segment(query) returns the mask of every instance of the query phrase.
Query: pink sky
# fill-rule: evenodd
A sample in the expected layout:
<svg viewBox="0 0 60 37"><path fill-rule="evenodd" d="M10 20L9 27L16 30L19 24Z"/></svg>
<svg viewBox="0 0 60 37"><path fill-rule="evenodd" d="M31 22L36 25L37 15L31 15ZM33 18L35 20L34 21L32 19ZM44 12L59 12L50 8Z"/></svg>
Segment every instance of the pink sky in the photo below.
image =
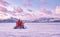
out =
<svg viewBox="0 0 60 37"><path fill-rule="evenodd" d="M55 17L56 16L57 18L57 15L55 15L55 12L59 12L55 10L58 8L53 9L52 8L53 12L51 10L44 8L40 8L40 10L35 10L29 11L29 10L24 8L22 9L22 7L18 6L14 7L16 6L11 6L11 5L4 1L2 1L0 0L0 7L1 7L0 10L0 19L3 19L1 18L6 19L12 17L16 18L20 18L24 20L24 19L31 20L37 19L41 17ZM13 10L9 12L6 8L2 7L3 5L4 6L8 8L10 11L11 9ZM46 1L44 0L39 0L43 3ZM48 12L49 10L51 13L52 14L47 14ZM24 10L21 12L18 10ZM10 8L7 7L10 6ZM59 14L58 16L60 16ZM26 0L26 2L27 2L27 1ZM9 6L6 6L7 5ZM59 8L59 10L60 10L60 9ZM7 16L6 17L6 15L7 15ZM2 18L2 16L3 16L3 17ZM2 6L1 6L1 5L2 5Z"/></svg>
<svg viewBox="0 0 60 37"><path fill-rule="evenodd" d="M45 4L46 2L46 0L40 0L42 4Z"/></svg>

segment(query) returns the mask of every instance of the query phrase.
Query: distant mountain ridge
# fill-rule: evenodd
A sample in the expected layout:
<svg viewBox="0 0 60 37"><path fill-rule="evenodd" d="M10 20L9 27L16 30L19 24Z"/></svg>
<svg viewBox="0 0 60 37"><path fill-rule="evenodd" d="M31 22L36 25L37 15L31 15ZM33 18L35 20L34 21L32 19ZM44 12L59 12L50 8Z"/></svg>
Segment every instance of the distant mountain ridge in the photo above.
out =
<svg viewBox="0 0 60 37"><path fill-rule="evenodd" d="M60 22L60 19L58 18L40 18L32 21L30 20L22 20L26 23L44 23L55 22ZM10 19L0 20L0 23L14 23L19 19L13 18L8 18Z"/></svg>

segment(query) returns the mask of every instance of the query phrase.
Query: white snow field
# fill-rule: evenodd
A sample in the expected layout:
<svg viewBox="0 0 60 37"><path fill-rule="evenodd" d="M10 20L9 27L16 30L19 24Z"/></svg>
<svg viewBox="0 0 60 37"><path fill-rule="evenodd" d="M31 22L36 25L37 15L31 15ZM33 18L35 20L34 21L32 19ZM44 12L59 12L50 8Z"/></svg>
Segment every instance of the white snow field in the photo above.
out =
<svg viewBox="0 0 60 37"><path fill-rule="evenodd" d="M25 25L26 29L12 29L15 27L15 23L0 23L0 37L60 37L60 23L25 23Z"/></svg>

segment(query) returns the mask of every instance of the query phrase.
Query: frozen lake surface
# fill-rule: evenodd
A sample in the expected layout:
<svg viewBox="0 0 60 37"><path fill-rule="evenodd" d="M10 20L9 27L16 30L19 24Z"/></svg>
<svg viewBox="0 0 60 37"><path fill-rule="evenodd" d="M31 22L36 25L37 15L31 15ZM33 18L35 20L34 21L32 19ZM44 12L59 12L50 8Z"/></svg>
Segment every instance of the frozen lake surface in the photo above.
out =
<svg viewBox="0 0 60 37"><path fill-rule="evenodd" d="M60 23L25 23L25 25L26 29L12 29L15 27L15 23L0 23L0 37L60 37Z"/></svg>

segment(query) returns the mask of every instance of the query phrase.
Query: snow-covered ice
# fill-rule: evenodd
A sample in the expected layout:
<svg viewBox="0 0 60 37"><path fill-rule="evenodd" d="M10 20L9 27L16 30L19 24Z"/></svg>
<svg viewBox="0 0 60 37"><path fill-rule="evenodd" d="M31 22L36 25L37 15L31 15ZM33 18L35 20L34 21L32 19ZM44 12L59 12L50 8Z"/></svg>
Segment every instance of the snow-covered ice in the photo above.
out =
<svg viewBox="0 0 60 37"><path fill-rule="evenodd" d="M60 23L25 23L25 25L26 29L12 29L15 27L15 23L0 23L0 37L60 37Z"/></svg>

